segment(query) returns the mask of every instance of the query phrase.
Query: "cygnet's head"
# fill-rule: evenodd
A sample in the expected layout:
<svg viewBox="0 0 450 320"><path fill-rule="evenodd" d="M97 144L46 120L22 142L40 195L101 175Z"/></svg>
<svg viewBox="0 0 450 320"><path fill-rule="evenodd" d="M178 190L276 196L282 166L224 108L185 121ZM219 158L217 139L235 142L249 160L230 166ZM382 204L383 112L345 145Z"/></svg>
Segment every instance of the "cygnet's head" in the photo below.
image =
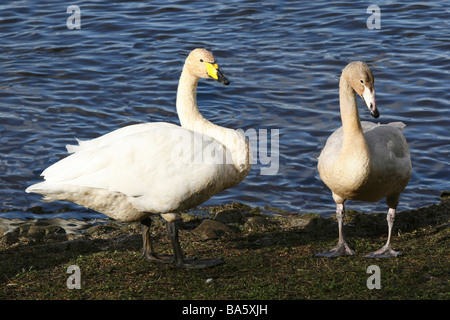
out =
<svg viewBox="0 0 450 320"><path fill-rule="evenodd" d="M378 118L380 114L376 106L375 98L374 81L374 77L372 72L368 66L363 62L359 61L355 61L348 64L342 71L342 75L350 85L361 97L365 103L371 114L374 118Z"/></svg>

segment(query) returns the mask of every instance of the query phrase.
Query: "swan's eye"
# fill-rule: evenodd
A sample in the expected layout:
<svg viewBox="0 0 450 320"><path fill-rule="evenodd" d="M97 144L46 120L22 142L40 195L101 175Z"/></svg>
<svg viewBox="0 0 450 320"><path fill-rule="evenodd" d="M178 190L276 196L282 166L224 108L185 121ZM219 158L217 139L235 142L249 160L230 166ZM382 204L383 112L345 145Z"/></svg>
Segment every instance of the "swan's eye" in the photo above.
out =
<svg viewBox="0 0 450 320"><path fill-rule="evenodd" d="M203 59L198 60L201 62L203 62Z"/></svg>
<svg viewBox="0 0 450 320"><path fill-rule="evenodd" d="M359 81L363 84L365 82L362 80Z"/></svg>

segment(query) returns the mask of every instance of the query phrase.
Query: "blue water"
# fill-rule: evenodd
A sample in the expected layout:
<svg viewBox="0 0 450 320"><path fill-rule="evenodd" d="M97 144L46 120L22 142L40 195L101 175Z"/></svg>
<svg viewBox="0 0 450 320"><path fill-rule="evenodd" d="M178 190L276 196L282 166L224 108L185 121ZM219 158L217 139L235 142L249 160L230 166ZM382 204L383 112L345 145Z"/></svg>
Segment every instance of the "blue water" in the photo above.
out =
<svg viewBox="0 0 450 320"><path fill-rule="evenodd" d="M377 104L382 116L376 120L372 119L359 98L361 120L382 122L403 121L406 125L405 134L411 150L413 175L401 198L399 211L437 203L441 191L450 189L449 155L450 147L449 129L450 71L449 3L444 1L379 1L381 29L368 29L366 21L372 15L367 13L368 1L275 1L271 2L243 1L200 2L196 1L75 1L81 10L80 29L69 29L65 23L71 14L66 12L69 2L19 0L0 8L0 217L14 218L58 216L66 218L94 218L103 216L69 203L41 203L39 195L26 194L23 189L39 180L39 173L65 155L65 144L74 144L75 138L90 139L127 125L150 121L178 122L175 105L177 83L185 57L194 48L203 47L213 51L222 70L232 83L226 87L212 81L200 81L198 103L202 114L213 123L232 128L267 130L279 129L279 169L275 175L261 175L261 168L268 166L258 162L243 183L210 199L205 205L225 204L237 201L254 206L273 206L300 213L316 212L325 216L333 214L334 206L329 191L321 181L316 170L317 158L327 138L340 124L338 97L338 78L342 68L351 60L364 60L374 71ZM384 201L372 204L352 202L346 208L367 211L387 211ZM40 205L44 212L58 211L52 214L32 213L29 209Z"/></svg>

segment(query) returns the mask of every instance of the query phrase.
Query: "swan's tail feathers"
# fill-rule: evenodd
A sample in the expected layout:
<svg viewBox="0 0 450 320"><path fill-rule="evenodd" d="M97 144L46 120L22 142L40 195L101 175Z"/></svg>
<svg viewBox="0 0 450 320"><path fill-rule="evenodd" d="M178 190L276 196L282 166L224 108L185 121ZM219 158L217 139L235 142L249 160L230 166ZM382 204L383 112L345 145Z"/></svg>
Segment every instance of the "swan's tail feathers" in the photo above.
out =
<svg viewBox="0 0 450 320"><path fill-rule="evenodd" d="M396 128L402 131L403 131L406 126L406 124L402 122L390 122L392 123L388 123L388 125Z"/></svg>
<svg viewBox="0 0 450 320"><path fill-rule="evenodd" d="M43 192L43 188L41 188L41 185L45 183L44 182L40 182L42 183L39 183L32 185L25 189L27 190L24 190L28 193L41 193L42 190Z"/></svg>
<svg viewBox="0 0 450 320"><path fill-rule="evenodd" d="M76 138L75 138L77 142L77 145L66 145L67 152L71 154L72 153L74 153L81 147L82 141Z"/></svg>
<svg viewBox="0 0 450 320"><path fill-rule="evenodd" d="M35 193L43 195L43 201L52 201L56 200L55 197L63 192L64 192L63 187L63 186L56 184L50 184L46 181L45 181L29 186L25 191L28 193Z"/></svg>

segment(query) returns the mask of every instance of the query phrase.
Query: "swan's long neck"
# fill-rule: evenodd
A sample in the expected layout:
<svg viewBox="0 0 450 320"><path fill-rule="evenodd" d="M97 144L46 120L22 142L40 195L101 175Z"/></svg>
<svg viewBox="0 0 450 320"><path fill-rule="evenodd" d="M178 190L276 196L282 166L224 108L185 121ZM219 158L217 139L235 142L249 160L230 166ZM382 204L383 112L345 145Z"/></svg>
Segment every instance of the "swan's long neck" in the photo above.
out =
<svg viewBox="0 0 450 320"><path fill-rule="evenodd" d="M197 107L196 97L199 78L190 74L184 67L180 78L177 93L177 98L176 105L177 111L181 125L183 128L211 136L215 139L221 141L220 137L227 129L216 125L204 118Z"/></svg>
<svg viewBox="0 0 450 320"><path fill-rule="evenodd" d="M184 67L178 85L176 105L177 111L181 125L184 128L196 131L195 127L205 121L207 121L201 114L198 109L196 99L197 86L199 79L188 72Z"/></svg>
<svg viewBox="0 0 450 320"><path fill-rule="evenodd" d="M177 93L176 107L180 122L183 128L204 134L220 142L231 152L235 166L239 172L250 171L250 163L249 156L250 151L248 142L242 134L238 134L237 131L219 126L212 123L202 116L197 106L196 97L199 78L189 73L186 66L183 69L179 82Z"/></svg>
<svg viewBox="0 0 450 320"><path fill-rule="evenodd" d="M345 78L341 77L340 84L340 110L343 129L343 141L341 153L341 158L355 157L355 159L360 159L365 162L370 161L370 153L362 129L356 102L356 94L352 87L348 83Z"/></svg>

